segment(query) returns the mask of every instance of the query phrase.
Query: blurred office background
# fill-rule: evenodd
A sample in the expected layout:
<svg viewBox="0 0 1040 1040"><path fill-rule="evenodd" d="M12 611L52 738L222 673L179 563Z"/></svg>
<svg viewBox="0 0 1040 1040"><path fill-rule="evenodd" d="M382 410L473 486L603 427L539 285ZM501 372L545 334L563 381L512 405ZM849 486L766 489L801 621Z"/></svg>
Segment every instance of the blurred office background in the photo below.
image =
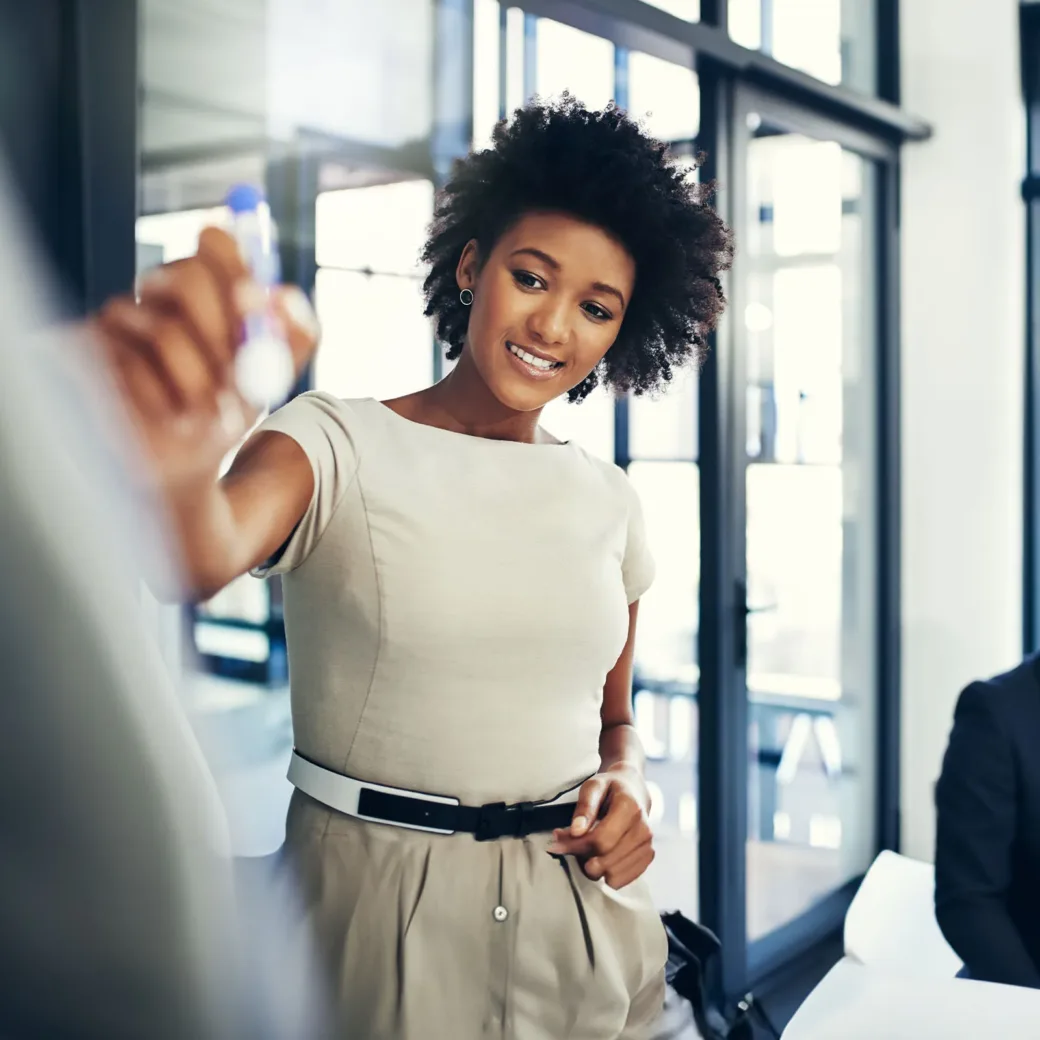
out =
<svg viewBox="0 0 1040 1040"><path fill-rule="evenodd" d="M188 254L232 181L264 182L280 226L284 273L314 294L326 338L302 384L350 397L403 395L441 377L447 366L421 313L418 254L437 190L455 158L487 143L494 123L531 95L570 91L591 106L613 101L637 115L685 161L702 151L739 249L727 286L731 305L707 365L657 400L593 397L581 406L551 405L545 425L626 468L643 499L660 573L641 610L634 710L650 759L658 853L650 878L659 905L696 916L722 936L726 990L763 989L827 968L857 880L883 847L931 859L933 788L959 688L1040 646L1040 515L1036 509L1040 325L1036 325L1040 140L1027 132L1040 92L1040 9L1008 0L387 0L0 0L0 135L74 314L129 286L136 271ZM224 751L214 762L241 855L259 855L278 847L289 786L283 775L291 744L279 586L244 577L206 604L186 611L152 604L157 638Z"/></svg>

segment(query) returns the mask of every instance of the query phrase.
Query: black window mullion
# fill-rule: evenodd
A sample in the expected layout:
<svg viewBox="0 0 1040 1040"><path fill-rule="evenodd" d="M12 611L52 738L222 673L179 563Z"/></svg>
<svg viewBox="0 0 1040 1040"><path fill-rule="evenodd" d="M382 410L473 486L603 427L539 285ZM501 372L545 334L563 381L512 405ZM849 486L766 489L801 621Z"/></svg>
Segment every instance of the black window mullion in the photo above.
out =
<svg viewBox="0 0 1040 1040"><path fill-rule="evenodd" d="M726 317L715 335L699 381L699 470L701 486L701 567L699 645L699 861L701 919L722 941L722 983L727 994L738 995L746 980L746 937L747 701L744 691L743 635L744 511L743 451L744 405L741 359L734 349L733 317ZM721 185L715 203L739 236L739 205L743 183L742 164L733 151L738 139L731 131L732 83L704 62L700 70L701 110L699 142L707 156L702 176ZM735 280L726 278L731 315L740 311L740 301L734 298Z"/></svg>

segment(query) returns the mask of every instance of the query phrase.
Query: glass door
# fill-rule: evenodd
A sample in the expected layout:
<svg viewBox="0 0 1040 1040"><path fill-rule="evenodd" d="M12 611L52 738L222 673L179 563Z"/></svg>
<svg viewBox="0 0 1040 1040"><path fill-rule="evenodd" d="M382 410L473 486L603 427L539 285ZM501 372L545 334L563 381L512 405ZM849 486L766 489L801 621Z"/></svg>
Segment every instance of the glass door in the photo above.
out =
<svg viewBox="0 0 1040 1040"><path fill-rule="evenodd" d="M745 617L739 653L747 746L744 928L752 966L762 956L867 869L878 848L879 575L883 570L880 445L882 432L879 217L880 186L889 156L883 144L746 90L740 90L735 116L735 229L739 246L733 294L735 404L738 415L731 451L745 531L742 574L737 575Z"/></svg>

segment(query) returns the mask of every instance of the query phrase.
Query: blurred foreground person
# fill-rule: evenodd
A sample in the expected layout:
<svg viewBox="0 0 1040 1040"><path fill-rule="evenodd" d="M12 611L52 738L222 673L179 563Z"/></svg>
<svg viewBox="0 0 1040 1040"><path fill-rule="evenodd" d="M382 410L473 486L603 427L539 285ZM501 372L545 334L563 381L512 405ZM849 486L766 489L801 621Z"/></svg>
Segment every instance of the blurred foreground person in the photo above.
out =
<svg viewBox="0 0 1040 1040"><path fill-rule="evenodd" d="M292 898L258 880L255 890L234 892L225 821L207 770L163 661L139 609L138 565L147 552L153 574L162 563L158 518L129 465L134 451L120 420L119 403L92 370L100 355L69 333L42 333L52 312L40 297L45 274L35 266L0 168L0 683L0 957L0 1035L6 1040L257 1040L325 1036L306 943L299 930L291 943L285 924Z"/></svg>
<svg viewBox="0 0 1040 1040"><path fill-rule="evenodd" d="M944 936L964 963L967 975L975 979L1040 989L1040 691L1040 656L1032 656L1008 673L968 686L960 696L936 794L937 817L936 864L936 915Z"/></svg>
<svg viewBox="0 0 1040 1040"><path fill-rule="evenodd" d="M299 878L332 983L357 1035L374 1040L498 1037L513 1040L639 1040L652 1034L665 994L666 935L643 875L653 857L643 753L632 719L632 674L638 603L655 576L640 503L623 470L547 433L538 423L547 403L565 396L576 406L600 383L616 393L650 394L701 357L724 304L719 275L732 253L728 232L689 168L617 108L592 111L567 97L527 105L495 130L493 146L459 162L439 199L424 253L426 310L456 365L441 382L390 402L306 393L268 417L218 480L219 453L190 439L224 414L231 433L245 425L229 385L251 291L232 240L214 230L203 233L197 256L145 280L139 300L113 300L98 322L148 445L175 522L191 596L206 598L243 573L283 574L295 750L285 856ZM278 302L298 361L309 349L301 296L288 294ZM322 349L365 350L349 341Z"/></svg>

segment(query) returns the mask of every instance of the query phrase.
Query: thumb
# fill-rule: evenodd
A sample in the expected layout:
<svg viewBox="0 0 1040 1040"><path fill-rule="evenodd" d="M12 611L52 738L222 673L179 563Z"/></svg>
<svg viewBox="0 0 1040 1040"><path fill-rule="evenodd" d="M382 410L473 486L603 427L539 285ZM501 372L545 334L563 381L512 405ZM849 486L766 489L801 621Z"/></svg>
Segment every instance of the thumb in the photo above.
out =
<svg viewBox="0 0 1040 1040"><path fill-rule="evenodd" d="M607 786L606 778L599 776L594 776L584 783L580 790L571 825L571 836L578 837L584 835L598 817Z"/></svg>

